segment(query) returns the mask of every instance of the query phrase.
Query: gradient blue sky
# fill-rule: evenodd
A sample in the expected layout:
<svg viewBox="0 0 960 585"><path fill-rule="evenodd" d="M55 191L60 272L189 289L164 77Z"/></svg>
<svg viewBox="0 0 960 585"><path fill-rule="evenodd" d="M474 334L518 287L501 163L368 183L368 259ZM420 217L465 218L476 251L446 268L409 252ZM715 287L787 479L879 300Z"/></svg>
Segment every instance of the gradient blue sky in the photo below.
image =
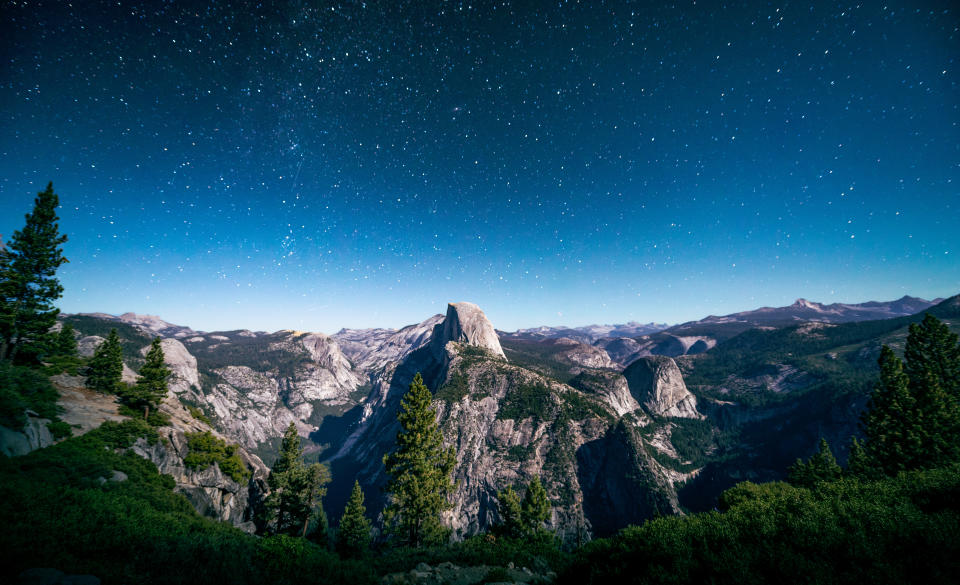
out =
<svg viewBox="0 0 960 585"><path fill-rule="evenodd" d="M62 202L61 228L67 235L63 311L145 312L200 329L304 329L333 332L342 327L401 326L443 311L448 300L479 303L498 328L636 321L677 322L806 298L823 302L887 300L910 294L929 298L960 293L960 91L960 20L954 4L930 3L679 2L668 8L617 2L486 3L440 2L278 2L250 10L221 2L21 2L4 2L0 40L0 231L6 238L20 226L36 192L52 180Z"/></svg>

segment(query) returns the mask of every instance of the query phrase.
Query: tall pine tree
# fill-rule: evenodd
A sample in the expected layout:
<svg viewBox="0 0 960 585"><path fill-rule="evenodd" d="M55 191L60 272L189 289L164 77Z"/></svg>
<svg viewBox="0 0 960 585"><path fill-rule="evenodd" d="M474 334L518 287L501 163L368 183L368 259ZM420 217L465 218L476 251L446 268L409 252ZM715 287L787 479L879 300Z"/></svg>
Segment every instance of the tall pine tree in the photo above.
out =
<svg viewBox="0 0 960 585"><path fill-rule="evenodd" d="M933 468L960 461L960 401L957 396L960 348L957 344L957 336L935 317L927 314L921 324L911 324L905 350L906 366L887 345L882 348L880 359L880 379L861 419L865 440L856 465L861 468L870 463L882 474L893 475L905 470Z"/></svg>
<svg viewBox="0 0 960 585"><path fill-rule="evenodd" d="M116 328L112 329L106 340L97 347L88 365L86 384L88 388L105 393L118 393L123 371L122 350Z"/></svg>
<svg viewBox="0 0 960 585"><path fill-rule="evenodd" d="M165 362L161 339L158 337L153 339L149 350L146 355L145 362L140 371L140 376L132 389L127 390L128 401L133 405L144 409L144 416L145 420L149 419L150 407L157 408L165 397L168 391L167 381L171 373Z"/></svg>
<svg viewBox="0 0 960 585"><path fill-rule="evenodd" d="M922 322L911 324L904 354L905 364L905 372L910 380L911 386L915 393L926 383L927 375L931 375L942 390L949 394L956 400L960 400L960 345L957 334L951 332L945 324L930 314L926 314Z"/></svg>
<svg viewBox="0 0 960 585"><path fill-rule="evenodd" d="M505 490L498 492L498 510L500 518L498 524L493 528L496 534L513 538L518 538L522 537L524 530L522 515L521 499L518 493L514 490L512 486L508 486Z"/></svg>
<svg viewBox="0 0 960 585"><path fill-rule="evenodd" d="M295 425L292 421L284 433L278 458L267 480L270 491L264 503L267 515L265 522L274 533L301 536L307 536L312 519L319 518L321 511L322 499L326 492L325 486L331 479L326 465L318 464L306 465L302 459L302 449Z"/></svg>
<svg viewBox="0 0 960 585"><path fill-rule="evenodd" d="M14 232L8 246L0 248L0 359L26 363L34 361L45 353L50 344L49 331L55 323L59 310L52 304L62 295L63 287L55 276L57 269L68 260L62 254L62 246L67 240L66 236L59 233L57 209L59 201L50 182L45 190L38 193L31 213L26 215L24 228Z"/></svg>
<svg viewBox="0 0 960 585"><path fill-rule="evenodd" d="M539 535L545 532L545 523L550 520L551 512L551 506L545 490L538 475L534 476L527 488L521 507L521 517L525 532L529 535L534 536Z"/></svg>
<svg viewBox="0 0 960 585"><path fill-rule="evenodd" d="M340 520L336 536L336 551L344 556L351 557L361 556L367 552L371 537L370 532L371 528L370 521L365 517L364 495L359 483L355 479L355 484L343 515Z"/></svg>
<svg viewBox="0 0 960 585"><path fill-rule="evenodd" d="M452 507L448 499L455 487L451 477L456 461L454 447L444 448L442 434L437 423L435 411L431 407L432 396L418 372L402 399L398 419L401 428L396 437L396 450L383 458L389 479L386 486L388 504L384 511L385 530L400 543L415 547L441 543L448 537L448 530L441 524L440 513Z"/></svg>

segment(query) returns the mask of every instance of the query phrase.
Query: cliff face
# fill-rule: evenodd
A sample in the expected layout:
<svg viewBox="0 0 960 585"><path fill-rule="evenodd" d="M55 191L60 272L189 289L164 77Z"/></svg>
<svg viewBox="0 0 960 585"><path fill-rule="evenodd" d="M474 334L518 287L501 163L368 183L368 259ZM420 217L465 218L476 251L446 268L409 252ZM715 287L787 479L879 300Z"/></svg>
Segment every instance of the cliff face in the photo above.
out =
<svg viewBox="0 0 960 585"><path fill-rule="evenodd" d="M634 361L624 372L631 394L649 413L661 416L689 418L702 418L696 408L696 399L687 389L680 371L673 359L665 356L647 356Z"/></svg>
<svg viewBox="0 0 960 585"><path fill-rule="evenodd" d="M194 419L176 398L169 397L159 409L170 418L170 424L158 429L161 440L152 444L141 438L131 447L135 453L153 462L161 473L171 475L176 483L175 491L184 495L197 511L202 515L230 523L252 534L257 529L253 521L254 514L266 491L266 479L270 469L257 457L241 448L236 451L252 475L248 482L240 483L220 471L217 462L202 470L189 469L183 462L189 452L187 433L209 431L219 438L225 438L205 423Z"/></svg>

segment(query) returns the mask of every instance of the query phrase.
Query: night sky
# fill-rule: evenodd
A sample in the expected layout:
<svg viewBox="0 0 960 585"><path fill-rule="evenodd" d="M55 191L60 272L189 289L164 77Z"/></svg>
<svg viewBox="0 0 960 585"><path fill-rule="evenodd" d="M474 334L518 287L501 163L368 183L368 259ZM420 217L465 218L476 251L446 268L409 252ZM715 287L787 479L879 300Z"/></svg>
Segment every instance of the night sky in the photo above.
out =
<svg viewBox="0 0 960 585"><path fill-rule="evenodd" d="M305 329L332 333L341 327L402 326L444 311L446 302L468 300L480 305L498 328L638 321L676 322L806 298L827 303L889 300L908 294L930 298L960 293L960 17L953 3L681 2L655 9L646 2L262 2L113 2L2 2L0 54L0 231L7 240L49 180L59 193L68 264L61 268L65 312L149 313L199 329Z"/></svg>

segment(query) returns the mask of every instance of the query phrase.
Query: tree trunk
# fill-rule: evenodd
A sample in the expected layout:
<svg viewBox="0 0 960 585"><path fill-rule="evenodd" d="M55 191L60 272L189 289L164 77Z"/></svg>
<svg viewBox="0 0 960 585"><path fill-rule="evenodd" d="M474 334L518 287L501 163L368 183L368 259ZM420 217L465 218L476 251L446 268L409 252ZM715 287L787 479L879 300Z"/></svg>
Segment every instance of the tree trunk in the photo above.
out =
<svg viewBox="0 0 960 585"><path fill-rule="evenodd" d="M308 514L304 520L304 522L301 537L305 539L307 532L310 518Z"/></svg>
<svg viewBox="0 0 960 585"><path fill-rule="evenodd" d="M149 405L146 405L145 408L144 420L147 421L148 419L149 409Z"/></svg>

